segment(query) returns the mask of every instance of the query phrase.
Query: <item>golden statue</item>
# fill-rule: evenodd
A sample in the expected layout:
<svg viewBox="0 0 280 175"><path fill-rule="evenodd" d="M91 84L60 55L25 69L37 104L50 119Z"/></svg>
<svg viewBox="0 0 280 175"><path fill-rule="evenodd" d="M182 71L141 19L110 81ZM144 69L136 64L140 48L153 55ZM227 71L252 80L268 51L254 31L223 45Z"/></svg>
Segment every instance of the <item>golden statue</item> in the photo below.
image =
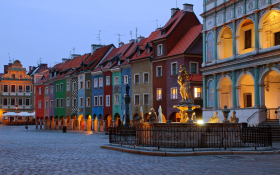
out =
<svg viewBox="0 0 280 175"><path fill-rule="evenodd" d="M194 103L194 102L191 95L191 88L189 80L188 82L189 75L187 69L182 65L180 65L180 69L182 69L178 72L180 72L180 75L178 77L178 81L177 81L181 87L180 88L180 93L182 97L181 105L183 103Z"/></svg>

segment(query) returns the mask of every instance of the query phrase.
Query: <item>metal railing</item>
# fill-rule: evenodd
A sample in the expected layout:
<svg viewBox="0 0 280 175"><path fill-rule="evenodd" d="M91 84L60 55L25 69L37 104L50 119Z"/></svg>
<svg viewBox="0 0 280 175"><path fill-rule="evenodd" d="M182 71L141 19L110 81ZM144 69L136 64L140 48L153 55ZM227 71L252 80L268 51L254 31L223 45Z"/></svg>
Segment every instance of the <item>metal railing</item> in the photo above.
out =
<svg viewBox="0 0 280 175"><path fill-rule="evenodd" d="M269 108L266 110L267 118L265 119L270 120L278 120L279 118L279 108Z"/></svg>
<svg viewBox="0 0 280 175"><path fill-rule="evenodd" d="M194 125L188 125L184 127L179 127L175 125L166 127L167 126L158 126L119 128L114 127L108 128L109 134L109 142L115 144L128 145L150 147L185 148L218 148L241 147L261 147L272 146L271 134L271 130L270 126L252 126L248 127L244 124L243 128L241 124L234 125L230 124L224 124L205 126Z"/></svg>

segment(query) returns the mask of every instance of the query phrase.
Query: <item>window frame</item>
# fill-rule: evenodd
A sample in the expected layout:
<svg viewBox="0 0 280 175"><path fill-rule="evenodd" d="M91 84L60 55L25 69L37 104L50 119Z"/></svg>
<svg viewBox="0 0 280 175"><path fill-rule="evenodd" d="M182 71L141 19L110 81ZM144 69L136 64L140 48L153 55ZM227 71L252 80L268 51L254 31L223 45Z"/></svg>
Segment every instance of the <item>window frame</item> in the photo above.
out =
<svg viewBox="0 0 280 175"><path fill-rule="evenodd" d="M162 93L162 88L157 88L157 92L156 90L157 94L157 95L156 99L157 97L157 101L162 101L162 96L163 98ZM158 98L159 97L158 90L161 90L161 99Z"/></svg>
<svg viewBox="0 0 280 175"><path fill-rule="evenodd" d="M196 65L196 73L194 74L199 74L198 63L199 62L190 61L189 64L189 74L192 74L191 70L192 68L191 66L194 62Z"/></svg>
<svg viewBox="0 0 280 175"><path fill-rule="evenodd" d="M86 107L90 107L91 105L90 106L91 100L90 102L90 97L87 97L86 100ZM89 100L89 101L88 102L88 100Z"/></svg>
<svg viewBox="0 0 280 175"><path fill-rule="evenodd" d="M48 95L49 91L48 93L48 87L45 87L45 95Z"/></svg>
<svg viewBox="0 0 280 175"><path fill-rule="evenodd" d="M86 83L86 89L90 89L90 80L87 80Z"/></svg>
<svg viewBox="0 0 280 175"><path fill-rule="evenodd" d="M11 106L15 106L16 104L16 98L11 98L10 99L10 104ZM12 99L14 100L14 104L12 104Z"/></svg>
<svg viewBox="0 0 280 175"><path fill-rule="evenodd" d="M124 75L124 85L129 84L128 81L128 75Z"/></svg>
<svg viewBox="0 0 280 175"><path fill-rule="evenodd" d="M143 83L149 83L149 72L143 72ZM145 75L148 75L148 81L145 81Z"/></svg>
<svg viewBox="0 0 280 175"><path fill-rule="evenodd" d="M94 83L94 88L97 88L98 86L98 78L94 78L94 82L93 85Z"/></svg>
<svg viewBox="0 0 280 175"><path fill-rule="evenodd" d="M52 85L51 87L51 91L50 89L51 93L52 95L54 93L53 89L54 89Z"/></svg>
<svg viewBox="0 0 280 175"><path fill-rule="evenodd" d="M103 77L99 77L98 79L99 83L99 87L103 87Z"/></svg>
<svg viewBox="0 0 280 175"><path fill-rule="evenodd" d="M99 106L103 106L103 95L100 95L98 98L98 100ZM100 98L101 98L101 99L100 100Z"/></svg>
<svg viewBox="0 0 280 175"><path fill-rule="evenodd" d="M4 85L3 90L3 92L9 92L9 85L5 85ZM5 86L7 87L7 91L5 91Z"/></svg>
<svg viewBox="0 0 280 175"><path fill-rule="evenodd" d="M53 109L54 105L53 100L50 100L50 109Z"/></svg>
<svg viewBox="0 0 280 175"><path fill-rule="evenodd" d="M162 66L156 66L156 77L161 77L162 77ZM161 75L159 76L158 73L158 68L161 68Z"/></svg>
<svg viewBox="0 0 280 175"><path fill-rule="evenodd" d="M42 105L41 107L41 101L38 101L38 109L41 109Z"/></svg>
<svg viewBox="0 0 280 175"><path fill-rule="evenodd" d="M177 62L172 62L171 65L171 75L177 75L178 73L178 66ZM173 67L174 63L176 66L176 72L177 73L173 74Z"/></svg>
<svg viewBox="0 0 280 175"><path fill-rule="evenodd" d="M119 100L120 95L119 94L115 94L114 97L114 105L116 106L120 105L120 98ZM117 102L118 102L118 103L117 104Z"/></svg>
<svg viewBox="0 0 280 175"><path fill-rule="evenodd" d="M70 82L67 82L67 91L70 91Z"/></svg>
<svg viewBox="0 0 280 175"><path fill-rule="evenodd" d="M115 76L114 79L114 85L117 86L119 85L119 76ZM117 79L117 80L116 81L116 79Z"/></svg>
<svg viewBox="0 0 280 175"><path fill-rule="evenodd" d="M23 92L23 85L18 85L18 92L21 93ZM20 88L21 86L21 90L20 92Z"/></svg>
<svg viewBox="0 0 280 175"><path fill-rule="evenodd" d="M41 87L39 87L38 92L39 90L39 95L41 95Z"/></svg>
<svg viewBox="0 0 280 175"><path fill-rule="evenodd" d="M93 100L94 106L98 106L98 96L94 96L94 102Z"/></svg>
<svg viewBox="0 0 280 175"><path fill-rule="evenodd" d="M70 96L69 98L68 96L66 102L67 100L66 105L68 108L70 105Z"/></svg>
<svg viewBox="0 0 280 175"><path fill-rule="evenodd" d="M30 106L31 105L30 100L30 98L25 98L25 106ZM28 99L28 103L27 105L27 101Z"/></svg>
<svg viewBox="0 0 280 175"><path fill-rule="evenodd" d="M45 100L45 109L48 109L48 100Z"/></svg>
<svg viewBox="0 0 280 175"><path fill-rule="evenodd" d="M171 94L170 92L171 96L170 99L173 100L178 100L178 87L171 87L170 90ZM173 98L172 89L176 89L176 98Z"/></svg>
<svg viewBox="0 0 280 175"><path fill-rule="evenodd" d="M25 88L25 92L30 93L31 91L31 86L30 85L26 85ZM29 91L27 91L27 87L29 87Z"/></svg>
<svg viewBox="0 0 280 175"><path fill-rule="evenodd" d="M79 107L83 107L83 97L80 97L79 100L80 100L80 104Z"/></svg>
<svg viewBox="0 0 280 175"><path fill-rule="evenodd" d="M157 47L157 56L159 56L163 55L163 44L158 44ZM160 52L159 53L159 51L160 51Z"/></svg>
<svg viewBox="0 0 280 175"><path fill-rule="evenodd" d="M58 92L59 88L59 84L56 84L56 92Z"/></svg>
<svg viewBox="0 0 280 175"><path fill-rule="evenodd" d="M202 87L203 86L194 86L193 88L193 92L194 96L192 97L197 98L203 98ZM201 92L200 91L201 96L199 97L195 97L195 90L196 88L200 88Z"/></svg>
<svg viewBox="0 0 280 175"><path fill-rule="evenodd" d="M8 105L8 98L4 98L3 99L3 106L9 106ZM6 99L6 105L4 104L4 100Z"/></svg>
<svg viewBox="0 0 280 175"><path fill-rule="evenodd" d="M110 95L106 95L106 107L110 107ZM108 103L107 98L108 96L109 98L109 105L108 105L107 101Z"/></svg>
<svg viewBox="0 0 280 175"><path fill-rule="evenodd" d="M143 105L149 105L149 93L143 93ZM148 103L145 103L145 95L148 95Z"/></svg>
<svg viewBox="0 0 280 175"><path fill-rule="evenodd" d="M109 86L110 84L110 76L106 76L106 86Z"/></svg>
<svg viewBox="0 0 280 175"><path fill-rule="evenodd" d="M76 107L77 98L73 98L72 101L72 107Z"/></svg>
<svg viewBox="0 0 280 175"><path fill-rule="evenodd" d="M18 98L18 106L24 106L23 105L23 98ZM21 105L19 103L20 99L22 103L21 104Z"/></svg>
<svg viewBox="0 0 280 175"><path fill-rule="evenodd" d="M11 87L10 92L12 93L16 92L16 85L15 84L11 84L10 87ZM14 91L12 91L12 87L14 86Z"/></svg>
<svg viewBox="0 0 280 175"><path fill-rule="evenodd" d="M134 84L139 84L140 82L140 74L138 73L136 74L134 74L134 80ZM138 82L136 82L136 78L135 77L138 76Z"/></svg>
<svg viewBox="0 0 280 175"><path fill-rule="evenodd" d="M60 83L60 92L63 92L63 83Z"/></svg>
<svg viewBox="0 0 280 175"><path fill-rule="evenodd" d="M134 94L134 102L134 106L140 106L140 98L140 94ZM136 101L136 96L138 96L139 98L139 103L137 104L135 103Z"/></svg>
<svg viewBox="0 0 280 175"><path fill-rule="evenodd" d="M63 108L64 106L64 99L62 98L60 98L60 107Z"/></svg>

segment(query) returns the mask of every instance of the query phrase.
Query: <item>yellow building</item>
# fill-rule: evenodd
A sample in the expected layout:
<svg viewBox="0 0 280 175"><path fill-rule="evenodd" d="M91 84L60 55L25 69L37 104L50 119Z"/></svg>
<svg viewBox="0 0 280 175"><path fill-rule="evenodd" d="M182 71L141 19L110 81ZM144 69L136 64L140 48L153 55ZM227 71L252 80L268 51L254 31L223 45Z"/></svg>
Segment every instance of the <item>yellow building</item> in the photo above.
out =
<svg viewBox="0 0 280 175"><path fill-rule="evenodd" d="M26 74L26 69L22 67L21 61L17 60L12 64L12 65L8 67L7 72L3 72L5 73L0 80L1 85L0 108L0 122L4 121L3 120L3 116L2 118L3 113L10 112L17 112L15 113L24 112L34 112L32 98L33 91L32 93L33 85L32 80L30 76ZM9 120L21 120L21 118L19 117L12 118Z"/></svg>

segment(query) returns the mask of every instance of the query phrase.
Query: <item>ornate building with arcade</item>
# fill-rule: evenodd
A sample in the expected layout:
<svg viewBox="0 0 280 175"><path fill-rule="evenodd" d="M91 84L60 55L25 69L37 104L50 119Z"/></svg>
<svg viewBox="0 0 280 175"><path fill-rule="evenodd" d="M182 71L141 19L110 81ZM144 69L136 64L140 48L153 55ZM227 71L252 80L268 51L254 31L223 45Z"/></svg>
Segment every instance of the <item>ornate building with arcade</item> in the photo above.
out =
<svg viewBox="0 0 280 175"><path fill-rule="evenodd" d="M280 5L279 0L204 0L203 21L203 62L201 71L203 72L203 117L206 122L217 111L220 118L223 116L221 110L226 106L235 111L241 122L247 122L250 124L257 124L269 119L279 119L277 113L280 102L280 75Z"/></svg>

